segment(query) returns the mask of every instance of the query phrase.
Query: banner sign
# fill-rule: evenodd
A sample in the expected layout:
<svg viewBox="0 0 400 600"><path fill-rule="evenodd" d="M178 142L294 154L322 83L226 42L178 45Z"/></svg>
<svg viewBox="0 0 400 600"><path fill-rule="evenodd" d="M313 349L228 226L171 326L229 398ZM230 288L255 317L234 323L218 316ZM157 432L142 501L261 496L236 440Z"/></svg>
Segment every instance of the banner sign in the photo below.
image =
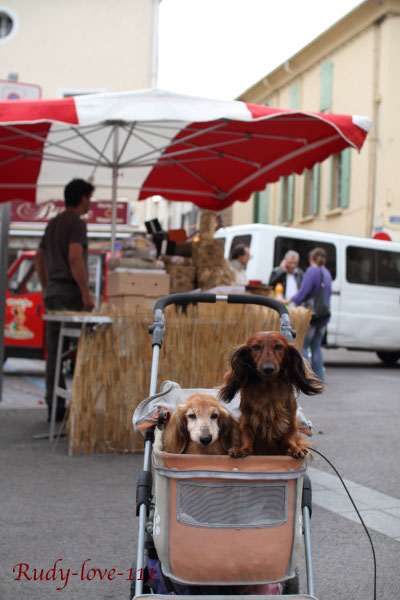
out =
<svg viewBox="0 0 400 600"><path fill-rule="evenodd" d="M11 202L11 223L47 223L65 209L65 205L64 201L56 200L40 204L35 204L18 200ZM112 201L93 201L90 205L89 212L83 216L86 223L100 225L111 224L112 208ZM117 212L116 225L129 225L129 203L121 201L117 203Z"/></svg>

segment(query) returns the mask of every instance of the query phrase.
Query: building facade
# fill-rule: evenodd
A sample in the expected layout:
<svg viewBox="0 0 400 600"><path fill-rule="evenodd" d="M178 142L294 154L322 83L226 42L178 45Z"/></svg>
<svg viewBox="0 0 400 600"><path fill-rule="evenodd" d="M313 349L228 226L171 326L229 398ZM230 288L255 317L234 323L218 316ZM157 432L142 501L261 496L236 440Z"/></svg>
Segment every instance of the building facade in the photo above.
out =
<svg viewBox="0 0 400 600"><path fill-rule="evenodd" d="M0 89L4 92L2 98L12 84L21 82L38 86L43 98L60 98L75 95L102 92L116 92L155 87L157 74L158 12L160 0L41 0L4 0L0 7ZM118 199L127 200L132 204L133 221L139 229L144 229L143 221L146 217L146 202L136 202L136 191L132 189L132 193ZM98 200L110 200L112 187L101 194ZM62 199L62 188L58 197ZM25 89L22 85L22 98Z"/></svg>
<svg viewBox="0 0 400 600"><path fill-rule="evenodd" d="M400 170L396 162L400 154L400 114L398 110L398 101L400 90L400 0L367 0L288 60L242 94L239 99L249 102L306 111L364 115L373 120L373 126L361 151L347 150L326 160L300 176L294 175L267 186L264 191L253 195L252 200L244 205L237 201L223 216L226 225L255 222L276 224L369 237L384 232L394 241L400 241Z"/></svg>

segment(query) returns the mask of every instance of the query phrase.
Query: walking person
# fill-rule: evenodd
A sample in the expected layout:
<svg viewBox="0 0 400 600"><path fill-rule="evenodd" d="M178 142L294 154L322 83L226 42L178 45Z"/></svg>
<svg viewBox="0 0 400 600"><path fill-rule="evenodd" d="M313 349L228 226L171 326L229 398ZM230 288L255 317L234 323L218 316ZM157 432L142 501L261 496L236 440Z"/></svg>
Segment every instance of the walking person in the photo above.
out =
<svg viewBox="0 0 400 600"><path fill-rule="evenodd" d="M92 184L80 179L74 179L66 185L64 190L65 210L58 215L48 223L35 257L35 267L44 291L43 296L45 308L49 311L56 310L79 311L93 309L94 303L89 292L87 262L87 232L86 223L80 218L88 211L94 188ZM50 420L54 383L60 323L48 322L46 326L46 349L47 353L46 368L46 401L48 408L48 421ZM65 399L58 396L56 420L61 422L65 413ZM61 372L58 386L66 388L64 378Z"/></svg>
<svg viewBox="0 0 400 600"><path fill-rule="evenodd" d="M290 298L297 293L301 285L304 275L304 271L298 267L299 263L299 254L293 250L289 250L285 255L279 266L275 267L272 271L270 276L269 285L274 287L279 283L281 283L283 287L283 294L285 298Z"/></svg>
<svg viewBox="0 0 400 600"><path fill-rule="evenodd" d="M326 302L330 305L332 278L330 273L326 267L326 253L324 249L317 247L310 252L309 257L310 266L306 270L302 283L298 292L290 298L283 301L286 303L293 302L297 307L308 299L316 297L323 282ZM307 330L303 346L302 353L303 357L308 359L311 351L311 365L313 370L320 379L324 382L324 369L322 349L322 344L326 331L330 316L314 325L310 324Z"/></svg>

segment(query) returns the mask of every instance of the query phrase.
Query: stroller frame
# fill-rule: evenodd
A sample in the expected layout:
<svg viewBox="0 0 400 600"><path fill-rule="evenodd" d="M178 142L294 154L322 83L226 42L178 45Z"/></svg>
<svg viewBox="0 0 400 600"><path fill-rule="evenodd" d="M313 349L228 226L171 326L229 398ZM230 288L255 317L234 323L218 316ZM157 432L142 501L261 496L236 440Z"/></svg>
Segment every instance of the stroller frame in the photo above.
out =
<svg viewBox="0 0 400 600"><path fill-rule="evenodd" d="M287 308L281 303L268 297L253 295L224 295L205 293L183 293L169 295L157 301L154 308L154 320L148 331L152 334L152 346L153 350L149 397L155 396L156 392L159 356L165 329L164 309L169 305L173 304L185 307L189 304L201 302L206 303L225 302L233 304L246 304L261 305L275 310L279 313L280 321L280 331L291 344L296 334L292 329ZM146 550L145 546L146 532L146 526L150 512L152 500L152 452L156 422L145 432L143 469L138 479L136 498L136 513L139 519L136 573L143 574L146 566ZM303 521L304 547L308 596L300 595L284 596L288 598L314 598L314 588L312 562L310 524L311 510L311 483L308 476L304 474L304 480L301 507ZM143 594L143 577L135 579L135 598L168 598L161 594ZM254 595L242 596L230 595L230 599L264 600L275 596ZM204 598L205 596L178 596L176 598ZM226 598L226 595L207 597L218 599Z"/></svg>

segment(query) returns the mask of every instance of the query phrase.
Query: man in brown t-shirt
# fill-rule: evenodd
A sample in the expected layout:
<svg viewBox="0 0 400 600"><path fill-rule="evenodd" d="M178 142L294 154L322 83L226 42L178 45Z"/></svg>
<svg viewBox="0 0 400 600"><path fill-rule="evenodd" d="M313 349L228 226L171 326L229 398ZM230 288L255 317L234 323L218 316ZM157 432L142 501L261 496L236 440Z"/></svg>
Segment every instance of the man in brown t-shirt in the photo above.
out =
<svg viewBox="0 0 400 600"><path fill-rule="evenodd" d="M64 194L66 209L48 223L35 258L35 266L44 291L44 303L47 310L70 310L75 311L92 310L94 304L89 292L87 266L87 236L86 223L81 219L82 215L88 212L91 197L95 186L81 179L74 179L64 188ZM46 327L46 349L48 354L46 364L46 402L48 406L49 420L53 394L56 360L60 324L47 322ZM56 420L61 420L65 412L64 398L58 398ZM59 387L65 387L65 382L61 373Z"/></svg>

